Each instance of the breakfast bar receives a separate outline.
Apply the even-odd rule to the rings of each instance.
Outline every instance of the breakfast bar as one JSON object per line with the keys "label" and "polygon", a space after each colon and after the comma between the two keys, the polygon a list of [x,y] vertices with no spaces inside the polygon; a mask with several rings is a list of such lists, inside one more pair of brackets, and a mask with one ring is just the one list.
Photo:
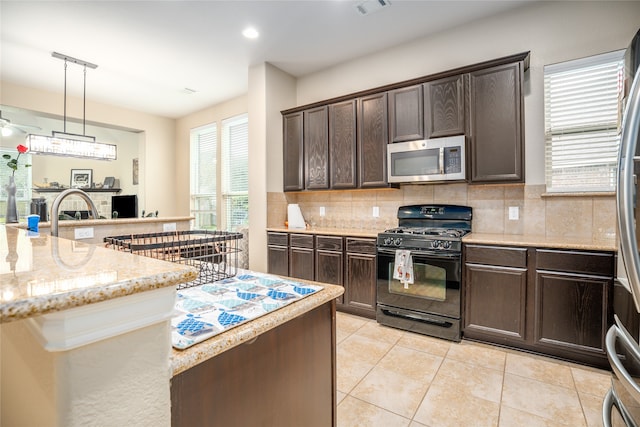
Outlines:
{"label": "breakfast bar", "polygon": [[[281,408],[290,404],[292,396],[298,397],[310,392],[315,385],[318,394],[292,416],[324,414],[323,425],[335,424],[335,300],[342,292],[342,287],[322,284],[320,291],[215,336],[185,350],[171,349],[171,319],[175,316],[176,285],[194,280],[198,272],[193,267],[154,259],[12,227],[0,227],[0,267],[0,351],[2,425],[43,425],[66,426],[93,425],[186,425],[197,420],[213,426],[210,410],[220,411],[216,403],[226,404],[230,416],[249,415],[280,420]],[[266,386],[273,401],[265,397],[260,400],[271,405],[260,407],[261,415],[254,411],[241,411],[247,405],[256,408],[255,396],[246,393],[248,388],[264,392]],[[236,400],[232,407],[222,398],[223,394]],[[265,370],[265,361],[271,369]]]}

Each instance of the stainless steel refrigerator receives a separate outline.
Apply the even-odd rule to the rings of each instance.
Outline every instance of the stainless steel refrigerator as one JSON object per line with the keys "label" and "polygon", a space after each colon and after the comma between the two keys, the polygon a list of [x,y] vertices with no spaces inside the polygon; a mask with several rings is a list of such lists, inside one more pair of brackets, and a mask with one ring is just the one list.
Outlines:
{"label": "stainless steel refrigerator", "polygon": [[637,178],[640,173],[640,73],[638,68],[640,43],[640,30],[628,48],[625,57],[625,71],[629,80],[634,76],[631,88],[626,97],[626,104],[622,125],[618,166],[617,210],[619,247],[613,297],[614,318],[615,322],[606,335],[606,346],[607,354],[612,370],[612,385],[603,402],[603,426],[640,426],[640,251],[640,205],[637,205]]}

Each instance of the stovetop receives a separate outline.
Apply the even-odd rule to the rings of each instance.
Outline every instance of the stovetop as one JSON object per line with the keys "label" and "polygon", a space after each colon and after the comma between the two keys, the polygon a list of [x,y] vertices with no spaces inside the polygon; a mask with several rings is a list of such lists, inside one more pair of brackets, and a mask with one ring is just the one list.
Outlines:
{"label": "stovetop", "polygon": [[398,213],[399,222],[398,227],[390,229],[378,234],[377,242],[378,248],[440,251],[455,252],[461,252],[461,240],[463,236],[471,231],[471,207],[448,205],[413,205],[400,207]]}
{"label": "stovetop", "polygon": [[395,228],[386,230],[382,233],[389,234],[403,234],[421,236],[431,236],[455,238],[460,238],[469,232],[469,230],[445,228],[425,227],[397,227]]}

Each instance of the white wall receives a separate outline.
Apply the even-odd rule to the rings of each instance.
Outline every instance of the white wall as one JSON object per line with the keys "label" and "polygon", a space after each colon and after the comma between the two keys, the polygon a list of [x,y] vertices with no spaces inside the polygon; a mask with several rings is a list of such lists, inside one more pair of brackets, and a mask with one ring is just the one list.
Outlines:
{"label": "white wall", "polygon": [[[139,210],[159,211],[161,216],[175,216],[185,212],[176,202],[174,195],[177,194],[176,178],[175,120],[103,104],[87,101],[86,110],[87,120],[115,127],[140,130],[138,135],[139,179]],[[0,85],[0,104],[55,115],[61,115],[61,94],[25,87],[2,81]],[[82,99],[67,96],[67,118],[83,119]]]}
{"label": "white wall", "polygon": [[526,184],[544,184],[544,134],[543,65],[625,48],[640,26],[640,2],[590,1],[537,2],[511,11],[443,32],[439,34],[368,56],[298,79],[297,86],[297,104],[292,107],[431,74],[522,52],[531,51],[531,67],[525,78],[525,134]]}

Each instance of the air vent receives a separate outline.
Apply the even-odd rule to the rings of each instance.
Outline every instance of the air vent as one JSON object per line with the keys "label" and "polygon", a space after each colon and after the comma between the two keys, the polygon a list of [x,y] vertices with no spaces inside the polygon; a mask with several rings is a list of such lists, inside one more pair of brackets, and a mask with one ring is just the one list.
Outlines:
{"label": "air vent", "polygon": [[391,2],[388,0],[366,0],[356,4],[356,9],[360,15],[365,16],[378,11],[386,8],[390,6]]}

